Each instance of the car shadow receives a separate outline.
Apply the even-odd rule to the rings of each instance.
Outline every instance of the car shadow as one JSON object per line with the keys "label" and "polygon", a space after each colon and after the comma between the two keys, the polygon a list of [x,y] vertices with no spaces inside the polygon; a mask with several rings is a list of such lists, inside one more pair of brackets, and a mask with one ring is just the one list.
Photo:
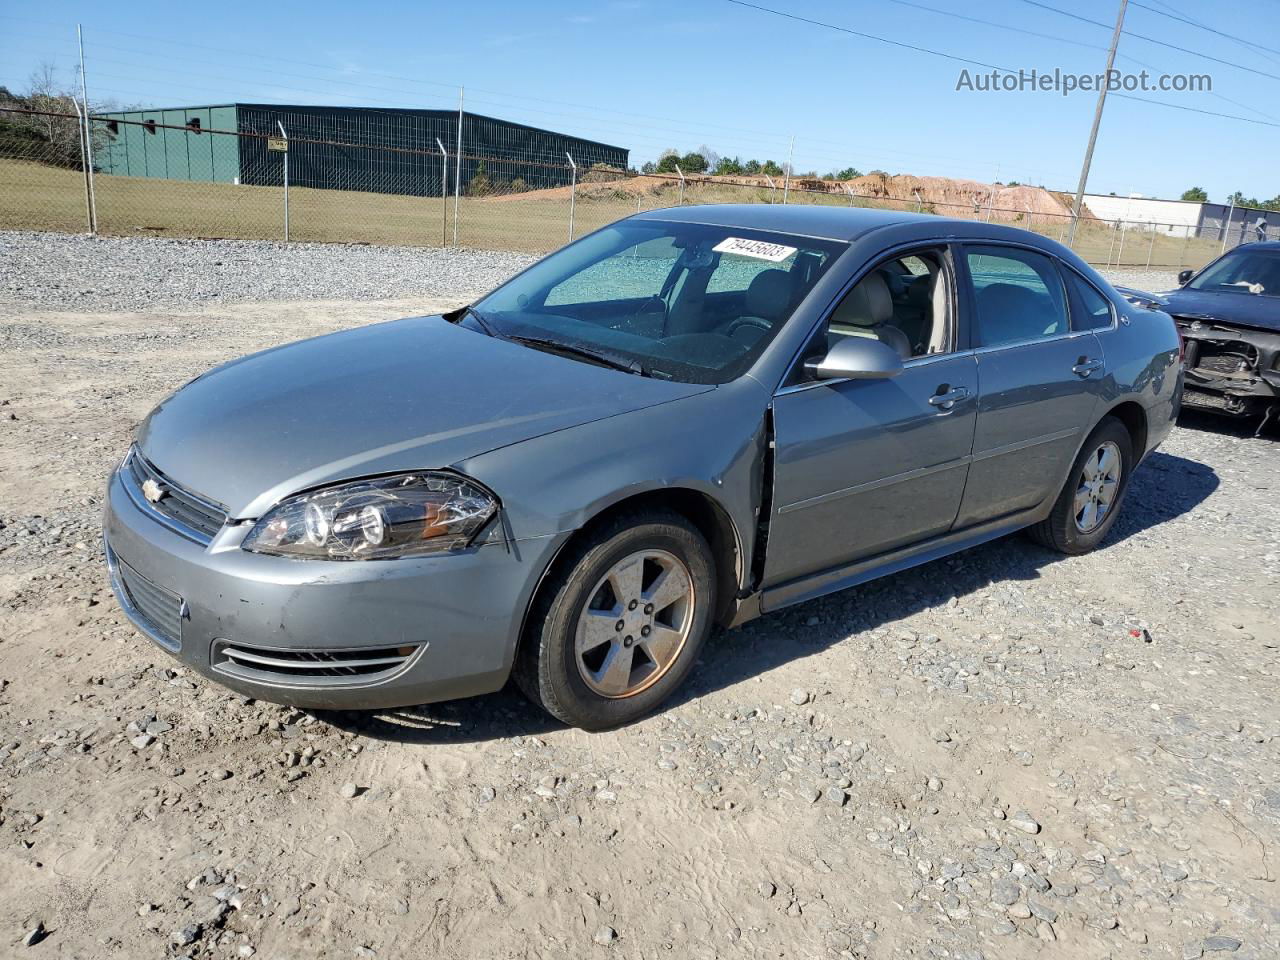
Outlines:
{"label": "car shadow", "polygon": [[1262,416],[1240,417],[1226,416],[1183,406],[1176,423],[1179,428],[1205,433],[1211,433],[1248,439],[1256,437],[1273,440],[1280,439],[1280,421],[1274,418],[1264,425]]}
{"label": "car shadow", "polygon": [[[815,654],[859,632],[868,631],[959,600],[996,582],[1036,581],[1044,568],[1065,558],[1020,535],[1011,535],[951,556],[759,618],[734,631],[716,630],[691,676],[663,709],[733,686],[789,662]],[[477,698],[380,712],[327,712],[316,716],[337,727],[370,738],[416,744],[462,743],[532,735],[562,728],[561,724],[534,707],[509,684],[503,691]],[[1131,480],[1122,512],[1100,549],[1114,549],[1130,537],[1189,512],[1212,495],[1220,483],[1214,470],[1200,462],[1156,451],[1147,458]],[[1000,623],[992,622],[989,629],[1000,633]]]}

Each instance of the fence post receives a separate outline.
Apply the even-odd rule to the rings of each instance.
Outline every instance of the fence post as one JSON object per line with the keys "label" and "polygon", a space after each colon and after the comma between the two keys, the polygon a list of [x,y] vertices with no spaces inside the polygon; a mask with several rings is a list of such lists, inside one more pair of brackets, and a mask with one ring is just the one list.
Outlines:
{"label": "fence post", "polygon": [[849,205],[854,206],[854,194],[847,182],[842,182],[842,186],[849,198]]}
{"label": "fence post", "polygon": [[441,193],[442,201],[442,247],[448,244],[448,203],[447,180],[447,151],[440,138],[436,137],[436,142],[442,156]]}
{"label": "fence post", "polygon": [[794,136],[791,136],[790,143],[787,167],[784,171],[783,203],[787,204],[789,196],[789,181],[792,170],[794,150]]}
{"label": "fence post", "polygon": [[767,181],[772,192],[771,195],[770,203],[776,202],[775,198],[776,196],[776,185],[769,174],[764,174],[766,181]]}
{"label": "fence post", "polygon": [[90,168],[86,154],[86,143],[85,116],[78,103],[73,96],[72,101],[77,114],[80,152],[84,175],[86,212],[87,225],[90,235],[94,234],[93,206],[91,201]]}
{"label": "fence post", "polygon": [[685,177],[678,163],[675,163],[675,168],[680,178],[680,188],[678,205],[683,205],[685,193]]}
{"label": "fence post", "polygon": [[79,57],[81,88],[84,111],[84,121],[85,137],[84,146],[87,163],[89,199],[91,225],[90,234],[97,234],[96,197],[93,170],[92,129],[90,119],[90,110],[87,92],[87,82],[85,72],[83,37],[81,25],[77,23],[77,38],[79,50]]}
{"label": "fence post", "polygon": [[458,224],[462,159],[463,110],[464,94],[464,88],[460,87],[458,118],[457,129],[456,158],[454,206],[453,239],[453,244],[456,248],[458,242]]}
{"label": "fence post", "polygon": [[1220,255],[1225,252],[1228,235],[1231,221],[1234,212],[1235,202],[1234,194],[1231,199],[1231,203],[1226,220],[1224,223],[1222,233],[1222,243],[1220,251]]}
{"label": "fence post", "polygon": [[1152,262],[1155,242],[1157,233],[1158,232],[1155,224],[1152,224],[1152,233],[1146,265],[1147,268],[1150,268]]}
{"label": "fence post", "polygon": [[576,171],[577,167],[571,155],[566,150],[566,156],[568,159],[571,169],[571,187],[569,217],[568,234],[569,241],[572,242],[574,235],[574,225],[576,190]]}
{"label": "fence post", "polygon": [[283,153],[283,203],[284,225],[284,242],[290,242],[289,197],[289,145],[287,133],[281,121],[277,119],[277,125],[285,142],[285,149]]}
{"label": "fence post", "polygon": [[1120,235],[1119,247],[1116,256],[1116,266],[1120,267],[1123,254],[1123,249],[1126,236],[1125,221],[1121,221],[1117,224]]}

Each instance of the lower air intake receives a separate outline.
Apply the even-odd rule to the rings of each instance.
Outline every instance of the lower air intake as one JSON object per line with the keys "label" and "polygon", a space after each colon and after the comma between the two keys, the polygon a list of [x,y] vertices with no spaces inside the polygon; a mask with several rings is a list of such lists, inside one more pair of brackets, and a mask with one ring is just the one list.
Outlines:
{"label": "lower air intake", "polygon": [[323,687],[375,683],[393,676],[405,668],[419,650],[419,644],[389,648],[327,649],[282,649],[261,647],[224,641],[215,641],[212,653],[212,664],[215,670],[242,679],[262,684],[294,687],[303,686]]}

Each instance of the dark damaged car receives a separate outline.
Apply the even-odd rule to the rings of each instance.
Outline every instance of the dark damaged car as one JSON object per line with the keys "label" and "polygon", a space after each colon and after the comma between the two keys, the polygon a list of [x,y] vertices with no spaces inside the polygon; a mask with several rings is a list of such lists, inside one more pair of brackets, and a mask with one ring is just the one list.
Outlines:
{"label": "dark damaged car", "polygon": [[1179,275],[1180,289],[1162,295],[1165,311],[1172,315],[1185,342],[1185,389],[1183,402],[1186,407],[1241,417],[1262,417],[1257,431],[1280,415],[1280,242],[1254,243],[1231,250],[1196,273],[1187,269]]}

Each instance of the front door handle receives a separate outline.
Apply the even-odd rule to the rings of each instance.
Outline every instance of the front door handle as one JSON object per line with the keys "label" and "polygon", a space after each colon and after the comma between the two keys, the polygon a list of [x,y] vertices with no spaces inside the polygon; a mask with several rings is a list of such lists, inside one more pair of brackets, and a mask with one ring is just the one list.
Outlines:
{"label": "front door handle", "polygon": [[938,408],[943,412],[950,411],[957,401],[967,398],[971,392],[965,387],[949,389],[944,385],[937,393],[929,398],[928,403]]}
{"label": "front door handle", "polygon": [[1083,378],[1087,378],[1104,367],[1104,362],[1099,359],[1093,359],[1081,357],[1077,363],[1072,367],[1072,372],[1079,377]]}

